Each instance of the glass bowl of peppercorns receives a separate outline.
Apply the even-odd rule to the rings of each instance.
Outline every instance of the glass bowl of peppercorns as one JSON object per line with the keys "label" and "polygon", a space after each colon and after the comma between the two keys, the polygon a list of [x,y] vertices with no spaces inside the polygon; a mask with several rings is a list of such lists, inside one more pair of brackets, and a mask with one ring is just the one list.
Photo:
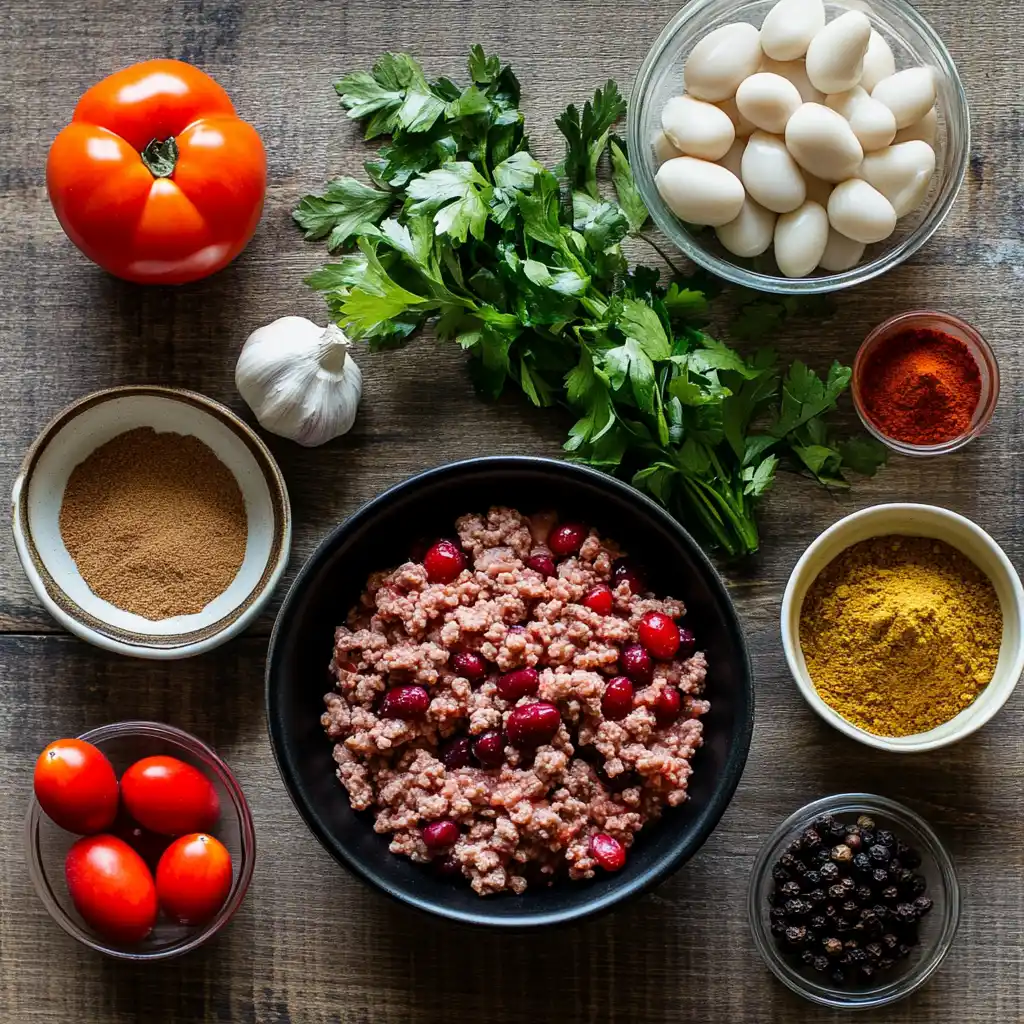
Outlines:
{"label": "glass bowl of peppercorns", "polygon": [[904,805],[880,796],[858,793],[835,795],[811,802],[778,825],[758,854],[751,877],[747,906],[755,942],[768,967],[790,989],[813,1002],[837,1008],[865,1009],[897,1002],[921,986],[937,970],[953,942],[959,921],[960,897],[954,868],[948,853],[927,823]]}

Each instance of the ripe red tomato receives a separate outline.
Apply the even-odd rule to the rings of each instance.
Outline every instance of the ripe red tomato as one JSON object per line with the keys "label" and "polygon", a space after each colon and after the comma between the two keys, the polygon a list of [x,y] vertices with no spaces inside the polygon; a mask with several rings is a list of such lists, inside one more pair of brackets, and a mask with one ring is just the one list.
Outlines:
{"label": "ripe red tomato", "polygon": [[179,284],[203,278],[229,264],[251,239],[262,213],[266,184],[266,159],[263,145],[254,127],[239,119],[226,91],[204,72],[181,61],[161,59],[143,62],[115,72],[83,93],[70,122],[57,136],[50,149],[46,168],[48,194],[62,228],[84,254],[112,274],[139,283]]}
{"label": "ripe red tomato", "polygon": [[167,915],[184,924],[196,925],[204,923],[214,916],[223,904],[230,890],[232,879],[232,866],[230,853],[222,843],[204,832],[180,837],[171,844],[160,859],[156,874],[156,887],[160,904]]}
{"label": "ripe red tomato", "polygon": [[136,762],[124,774],[121,781],[122,798],[128,811],[139,824],[152,831],[165,835],[179,835],[212,829],[219,815],[219,800],[214,786],[203,773],[191,765],[171,756],[151,756]]}
{"label": "ripe red tomato", "polygon": [[152,874],[140,856],[122,840],[110,834],[80,838],[69,850],[64,867],[68,889],[75,906],[88,924],[104,937],[120,943],[135,943],[145,938],[155,925],[158,909],[156,889]]}
{"label": "ripe red tomato", "polygon": [[117,813],[118,803],[118,784],[112,764],[99,749],[90,743],[76,739],[61,739],[47,746],[37,760],[34,772],[34,791],[42,809],[57,825],[72,832],[88,834],[104,831],[110,827]]}

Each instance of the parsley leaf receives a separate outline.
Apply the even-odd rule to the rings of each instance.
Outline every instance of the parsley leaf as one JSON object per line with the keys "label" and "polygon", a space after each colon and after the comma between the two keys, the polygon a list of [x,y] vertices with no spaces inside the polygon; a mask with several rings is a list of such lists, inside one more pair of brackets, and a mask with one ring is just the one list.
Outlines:
{"label": "parsley leaf", "polygon": [[305,238],[312,241],[328,236],[327,249],[334,250],[375,223],[391,209],[395,201],[393,194],[369,187],[350,177],[336,179],[328,184],[322,196],[307,195],[293,212],[293,218],[305,232]]}
{"label": "parsley leaf", "polygon": [[[400,348],[425,328],[465,351],[474,385],[489,400],[514,387],[534,406],[566,406],[576,418],[563,445],[568,457],[629,479],[729,557],[758,549],[757,508],[785,467],[829,488],[848,487],[851,472],[873,473],[884,460],[884,449],[870,440],[834,437],[828,419],[849,383],[850,371],[836,363],[823,378],[800,361],[783,370],[771,349],[739,353],[704,329],[722,284],[701,271],[663,283],[657,268],[630,265],[622,248],[626,237],[640,232],[648,219],[622,140],[611,135],[626,106],[614,82],[606,83],[580,110],[570,105],[556,121],[567,145],[564,162],[551,171],[531,154],[520,104],[520,85],[511,68],[474,46],[467,61],[469,81],[427,80],[420,65],[408,54],[384,54],[370,70],[348,75],[336,84],[343,108],[383,143],[365,166],[372,185],[342,177],[300,202],[293,215],[308,236],[343,252],[306,280],[323,295],[331,316],[348,332],[376,349]],[[739,304],[732,335],[760,340],[795,316],[822,311],[820,303],[733,291]]]}

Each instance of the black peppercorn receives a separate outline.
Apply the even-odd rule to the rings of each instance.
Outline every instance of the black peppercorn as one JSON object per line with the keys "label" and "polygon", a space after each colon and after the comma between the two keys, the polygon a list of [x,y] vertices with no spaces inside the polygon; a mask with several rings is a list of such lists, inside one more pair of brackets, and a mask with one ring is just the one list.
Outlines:
{"label": "black peppercorn", "polygon": [[806,870],[803,865],[798,862],[796,857],[789,853],[785,853],[780,858],[778,863],[781,867],[790,872],[797,872],[801,874]]}
{"label": "black peppercorn", "polygon": [[785,922],[772,922],[770,926],[770,931],[773,936],[777,938],[780,938],[784,936],[787,929]]}
{"label": "black peppercorn", "polygon": [[843,902],[840,908],[845,915],[856,917],[859,913],[860,907],[856,900],[848,900]]}
{"label": "black peppercorn", "polygon": [[872,980],[876,972],[876,968],[869,963],[860,965],[860,974],[865,981],[869,981]]}
{"label": "black peppercorn", "polygon": [[845,835],[848,830],[846,825],[839,821],[834,820],[829,826],[828,831],[831,836],[838,839]]}
{"label": "black peppercorn", "polygon": [[880,895],[883,899],[889,902],[896,902],[899,897],[899,892],[897,886],[888,886],[882,890]]}
{"label": "black peppercorn", "polygon": [[867,908],[861,911],[860,917],[865,929],[870,929],[879,924],[879,919],[874,910],[870,908]]}
{"label": "black peppercorn", "polygon": [[873,890],[868,886],[864,885],[860,885],[855,888],[854,893],[855,897],[863,903],[867,903],[873,898]]}
{"label": "black peppercorn", "polygon": [[934,902],[929,897],[923,896],[919,896],[914,901],[913,905],[918,914],[919,917],[924,915],[931,911]]}
{"label": "black peppercorn", "polygon": [[806,950],[801,953],[801,959],[803,963],[810,965],[813,963],[816,955],[812,950]]}
{"label": "black peppercorn", "polygon": [[849,932],[852,927],[851,921],[845,917],[839,915],[835,920],[835,924],[834,926],[836,931],[841,934]]}
{"label": "black peppercorn", "polygon": [[911,891],[915,896],[919,896],[923,894],[927,887],[927,880],[922,876],[915,876],[911,885]]}
{"label": "black peppercorn", "polygon": [[808,923],[811,928],[817,931],[822,931],[827,928],[828,923],[827,919],[824,915],[818,914],[811,918]]}
{"label": "black peppercorn", "polygon": [[838,914],[838,910],[834,904],[829,904],[825,909],[825,915],[829,918],[834,919]]}
{"label": "black peppercorn", "polygon": [[787,898],[798,897],[801,891],[801,885],[795,881],[788,881],[778,887],[778,892]]}
{"label": "black peppercorn", "polygon": [[824,903],[826,899],[826,895],[823,889],[815,889],[807,893],[805,898],[807,902],[816,907]]}
{"label": "black peppercorn", "polygon": [[781,883],[790,880],[792,876],[791,872],[784,866],[780,862],[772,868],[771,874],[774,881]]}
{"label": "black peppercorn", "polygon": [[895,916],[899,923],[905,925],[913,923],[917,918],[917,913],[913,904],[901,903],[895,909]]}
{"label": "black peppercorn", "polygon": [[864,947],[869,960],[876,962],[881,959],[883,952],[882,946],[877,942],[872,942]]}
{"label": "black peppercorn", "polygon": [[814,820],[811,827],[818,831],[827,830],[835,819],[831,814],[824,814]]}
{"label": "black peppercorn", "polygon": [[864,949],[858,948],[850,951],[849,954],[849,963],[853,965],[863,964],[863,963],[867,962],[868,956]]}
{"label": "black peppercorn", "polygon": [[872,873],[872,878],[876,885],[887,885],[890,880],[889,872],[884,868],[875,868]]}
{"label": "black peppercorn", "polygon": [[869,873],[873,868],[872,862],[866,853],[860,852],[855,855],[853,862],[853,867],[858,871],[864,873]]}
{"label": "black peppercorn", "polygon": [[809,870],[804,875],[802,879],[802,883],[805,888],[812,889],[818,888],[821,883],[820,872],[816,870]]}
{"label": "black peppercorn", "polygon": [[782,906],[788,916],[795,917],[803,916],[805,912],[805,906],[804,901],[797,899],[790,899]]}
{"label": "black peppercorn", "polygon": [[835,864],[830,862],[822,865],[818,873],[822,882],[828,884],[832,884],[839,878],[840,874],[839,867]]}
{"label": "black peppercorn", "polygon": [[891,831],[885,830],[878,830],[876,833],[876,843],[888,848],[894,848],[896,843],[895,837]]}
{"label": "black peppercorn", "polygon": [[842,900],[846,893],[845,887],[840,883],[830,886],[828,890],[827,890],[829,898],[836,900]]}
{"label": "black peppercorn", "polygon": [[802,843],[803,848],[807,851],[812,851],[821,846],[822,841],[818,832],[813,829],[807,829],[798,840],[793,843]]}
{"label": "black peppercorn", "polygon": [[881,940],[886,950],[892,951],[896,949],[899,944],[899,939],[894,933],[887,933],[882,936]]}
{"label": "black peppercorn", "polygon": [[896,961],[890,957],[884,957],[880,962],[879,960],[878,969],[881,971],[886,971],[892,968]]}
{"label": "black peppercorn", "polygon": [[842,878],[838,884],[842,886],[847,895],[852,895],[857,885],[851,877],[847,876],[847,877]]}
{"label": "black peppercorn", "polygon": [[867,852],[871,861],[877,865],[883,865],[888,863],[891,858],[891,851],[885,846],[877,843],[868,848]]}
{"label": "black peppercorn", "polygon": [[819,972],[825,972],[829,967],[829,961],[827,957],[823,955],[818,955],[813,961],[813,969]]}
{"label": "black peppercorn", "polygon": [[853,857],[853,852],[850,847],[844,844],[839,844],[834,847],[831,852],[831,860],[838,864],[845,864],[850,862]]}
{"label": "black peppercorn", "polygon": [[831,852],[830,848],[824,845],[815,852],[814,857],[819,865],[829,861]]}
{"label": "black peppercorn", "polygon": [[786,941],[792,945],[797,946],[802,945],[806,938],[806,928],[802,926],[791,926],[785,930],[785,935]]}

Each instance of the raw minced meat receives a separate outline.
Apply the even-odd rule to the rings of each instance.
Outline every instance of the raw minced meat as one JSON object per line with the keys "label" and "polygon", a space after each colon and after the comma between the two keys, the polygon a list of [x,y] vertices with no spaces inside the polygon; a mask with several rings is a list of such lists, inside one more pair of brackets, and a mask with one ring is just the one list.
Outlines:
{"label": "raw minced meat", "polygon": [[[555,555],[546,544],[557,519],[548,512],[527,518],[511,508],[494,507],[485,515],[465,515],[455,524],[466,564],[450,582],[432,582],[423,563],[410,561],[389,572],[372,573],[360,601],[337,632],[331,669],[337,688],[326,696],[322,723],[334,746],[337,774],[355,810],[373,812],[377,832],[391,835],[391,851],[466,876],[477,893],[519,892],[567,873],[571,879],[589,878],[608,865],[595,856],[594,836],[611,836],[624,854],[643,825],[686,799],[692,756],[702,743],[701,717],[710,707],[702,696],[707,668],[704,654],[684,644],[673,660],[654,661],[651,674],[636,683],[631,708],[615,721],[603,712],[602,701],[610,680],[619,674],[622,649],[638,642],[640,619],[652,612],[676,621],[686,614],[681,601],[630,592],[631,574],[614,574],[619,548],[590,529],[575,554]],[[537,746],[500,737],[505,750],[500,766],[489,766],[468,754],[468,745],[490,730],[505,730],[513,710],[540,701],[558,708],[557,729]],[[501,696],[503,675],[521,669],[536,670],[536,685],[528,696]],[[486,672],[476,682],[457,674],[451,662],[459,651],[479,654]],[[458,840],[439,850],[428,844],[430,824],[443,821],[458,825]],[[611,588],[612,613],[600,614],[583,603],[586,595],[600,583]],[[443,760],[455,741],[465,745],[464,767],[446,767]],[[557,575],[546,577],[526,564],[544,555],[555,563]],[[400,712],[405,689],[423,710]]]}

